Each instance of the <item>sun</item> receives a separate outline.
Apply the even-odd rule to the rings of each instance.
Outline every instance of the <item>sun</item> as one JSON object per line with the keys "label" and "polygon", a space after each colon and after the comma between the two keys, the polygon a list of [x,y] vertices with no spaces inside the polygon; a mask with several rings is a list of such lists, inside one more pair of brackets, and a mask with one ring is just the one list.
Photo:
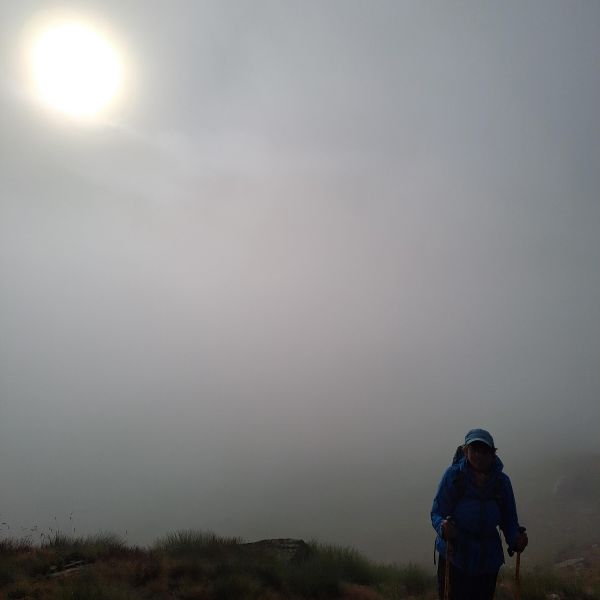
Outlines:
{"label": "sun", "polygon": [[116,96],[120,86],[122,77],[122,67],[117,51],[108,39],[86,24],[78,22],[66,22],[53,25],[41,31],[34,41],[31,53],[31,67],[33,80],[38,94],[43,102],[50,107],[72,117],[93,117],[102,111]]}

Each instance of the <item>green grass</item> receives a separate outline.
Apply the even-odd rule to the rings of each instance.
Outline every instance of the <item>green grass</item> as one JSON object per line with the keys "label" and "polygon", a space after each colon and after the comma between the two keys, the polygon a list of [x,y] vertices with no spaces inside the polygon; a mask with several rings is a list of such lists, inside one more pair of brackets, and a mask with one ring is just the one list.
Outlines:
{"label": "green grass", "polygon": [[562,577],[548,569],[537,569],[523,575],[521,587],[523,600],[547,600],[548,594],[553,593],[558,595],[561,600],[592,600],[598,596],[587,593],[584,583],[577,576],[572,576],[568,578]]}
{"label": "green grass", "polygon": [[32,549],[32,543],[29,538],[19,539],[8,538],[0,540],[0,553],[11,553],[26,552]]}
{"label": "green grass", "polygon": [[310,552],[304,560],[281,564],[281,576],[284,587],[290,591],[305,597],[312,597],[320,594],[331,595],[339,594],[341,583],[351,583],[363,585],[370,585],[376,582],[376,566],[353,549],[311,542],[309,546]]}
{"label": "green grass", "polygon": [[387,598],[398,599],[408,596],[420,597],[435,588],[437,584],[434,577],[419,566],[410,563],[404,566],[382,565],[376,567],[378,571],[376,589]]}
{"label": "green grass", "polygon": [[41,547],[53,551],[58,555],[64,556],[74,560],[93,560],[106,557],[129,553],[133,550],[126,545],[124,541],[114,534],[108,532],[82,538],[78,538],[57,533],[53,536],[48,538],[46,542]]}
{"label": "green grass", "polygon": [[[548,600],[552,593],[562,600],[598,600],[600,596],[582,575],[575,573],[560,573],[547,567],[537,567],[521,574],[521,600]],[[495,600],[513,600],[515,596],[514,572],[503,571],[499,579]]]}
{"label": "green grass", "polygon": [[224,555],[230,555],[239,551],[242,540],[237,538],[230,538],[218,536],[212,532],[207,532],[192,530],[181,530],[170,533],[159,539],[154,543],[153,548],[156,551],[165,553],[171,556],[179,557],[186,556],[200,556],[208,558],[213,558]]}
{"label": "green grass", "polygon": [[[156,600],[167,597],[182,600],[299,600],[306,599],[371,600],[436,599],[436,583],[433,574],[414,564],[403,565],[383,564],[371,561],[354,549],[311,541],[300,557],[287,559],[268,547],[246,545],[238,538],[221,537],[211,532],[185,530],[173,532],[159,539],[149,548],[128,547],[119,537],[109,533],[77,538],[56,534],[39,547],[26,540],[1,540],[0,545],[0,598],[39,598],[45,600]],[[549,593],[557,593],[561,600],[598,600],[589,583],[576,574],[537,569],[522,574],[522,600],[547,600]],[[515,597],[510,574],[507,570],[500,578],[496,600],[508,600]],[[76,560],[84,561],[85,567],[67,576],[47,577]]]}

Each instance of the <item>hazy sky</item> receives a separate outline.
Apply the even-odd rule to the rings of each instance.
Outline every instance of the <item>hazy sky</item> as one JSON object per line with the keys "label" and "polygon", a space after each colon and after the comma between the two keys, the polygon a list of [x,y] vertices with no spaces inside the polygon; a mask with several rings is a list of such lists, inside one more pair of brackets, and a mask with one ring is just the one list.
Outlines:
{"label": "hazy sky", "polygon": [[407,523],[416,523],[429,535],[428,510],[440,474],[469,427],[491,429],[509,469],[523,451],[600,451],[600,73],[600,5],[596,2],[444,2],[268,1],[70,2],[69,7],[104,19],[126,50],[130,68],[123,101],[106,122],[86,126],[43,111],[24,92],[15,56],[22,31],[37,12],[55,3],[0,0],[0,418],[0,517],[21,525],[74,515],[81,531],[112,529],[144,544],[171,528],[196,527],[249,538],[292,536],[355,544],[377,556],[380,541],[402,536]]}

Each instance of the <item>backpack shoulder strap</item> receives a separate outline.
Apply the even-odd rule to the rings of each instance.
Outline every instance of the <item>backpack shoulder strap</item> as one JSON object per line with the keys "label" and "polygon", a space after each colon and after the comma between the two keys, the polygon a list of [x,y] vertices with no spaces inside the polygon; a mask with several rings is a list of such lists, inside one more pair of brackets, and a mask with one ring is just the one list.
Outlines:
{"label": "backpack shoulder strap", "polygon": [[458,470],[452,482],[452,495],[453,513],[456,506],[465,495],[467,483],[465,474],[463,470]]}
{"label": "backpack shoulder strap", "polygon": [[[461,470],[457,470],[452,483],[452,495],[453,513],[456,506],[465,495],[467,486],[467,477],[465,472]],[[491,496],[497,503],[501,511],[504,509],[505,503],[505,498],[503,482],[501,476],[497,476],[495,480],[491,492]],[[463,446],[458,446],[453,459],[452,465],[455,465],[463,456]]]}
{"label": "backpack shoulder strap", "polygon": [[[452,512],[454,512],[457,504],[464,496],[466,492],[466,485],[467,485],[465,472],[461,470],[456,470],[451,489],[452,505]],[[464,457],[463,446],[459,445],[456,449],[452,461],[451,466],[455,465]]]}
{"label": "backpack shoulder strap", "polygon": [[499,507],[502,512],[505,505],[505,499],[504,488],[501,476],[498,476],[494,482],[493,491],[493,497]]}

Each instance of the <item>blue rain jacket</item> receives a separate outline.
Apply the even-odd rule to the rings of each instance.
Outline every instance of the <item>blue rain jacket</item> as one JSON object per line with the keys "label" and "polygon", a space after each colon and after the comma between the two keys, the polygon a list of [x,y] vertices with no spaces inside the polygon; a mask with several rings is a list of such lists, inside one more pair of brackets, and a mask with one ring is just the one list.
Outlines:
{"label": "blue rain jacket", "polygon": [[[476,486],[472,469],[468,465],[466,457],[462,457],[459,461],[452,465],[445,471],[434,499],[431,514],[432,524],[437,533],[436,549],[442,556],[446,557],[446,544],[441,535],[442,521],[448,516],[452,516],[458,531],[458,536],[453,542],[451,561],[455,566],[470,575],[497,572],[504,561],[502,545],[498,531],[499,526],[510,549],[514,548],[519,532],[519,527],[515,501],[510,478],[502,472],[503,464],[499,458],[495,457],[489,479],[482,489]],[[461,479],[461,483],[457,485],[457,476]],[[457,489],[465,490],[463,495]]]}

